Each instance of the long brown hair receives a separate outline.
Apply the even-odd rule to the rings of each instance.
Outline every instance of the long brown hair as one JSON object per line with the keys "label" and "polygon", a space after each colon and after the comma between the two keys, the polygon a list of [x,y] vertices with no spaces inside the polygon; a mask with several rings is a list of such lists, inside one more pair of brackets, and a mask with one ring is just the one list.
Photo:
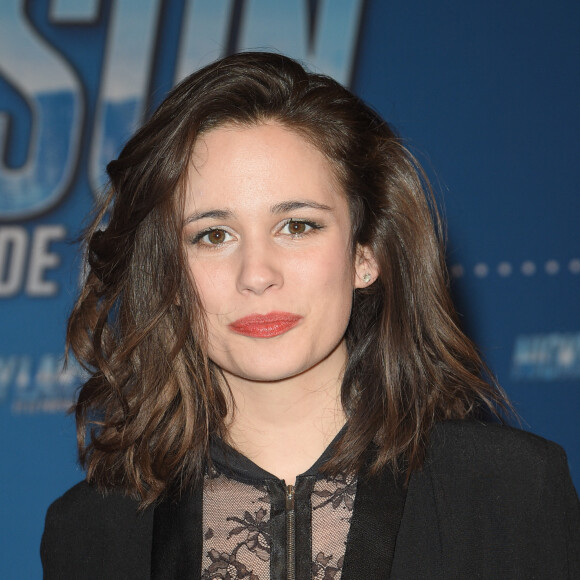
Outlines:
{"label": "long brown hair", "polygon": [[350,92],[329,77],[306,72],[298,63],[282,55],[256,52],[232,55],[200,70],[175,87],[149,121],[129,141],[118,158],[107,166],[111,185],[86,236],[89,273],[68,323],[68,346],[91,374],[75,404],[80,459],[89,479],[103,488],[120,488],[139,497],[145,507],[170,489],[185,490],[204,472],[210,435],[226,436],[224,422],[230,402],[222,387],[219,369],[207,358],[204,311],[187,273],[182,238],[181,208],[185,175],[197,136],[223,124],[253,125],[268,121],[277,122],[313,143],[329,159],[348,200],[352,221],[352,244],[371,247],[380,269],[379,278],[369,287],[355,291],[351,319],[345,336],[349,355],[342,386],[342,401],[349,423],[326,469],[332,472],[359,469],[365,449],[374,441],[378,450],[373,468],[405,465],[409,473],[421,466],[430,432],[436,421],[467,418],[487,409],[493,413],[506,402],[500,390],[481,376],[486,369],[473,343],[460,330],[449,294],[439,219],[423,172],[384,120]]}

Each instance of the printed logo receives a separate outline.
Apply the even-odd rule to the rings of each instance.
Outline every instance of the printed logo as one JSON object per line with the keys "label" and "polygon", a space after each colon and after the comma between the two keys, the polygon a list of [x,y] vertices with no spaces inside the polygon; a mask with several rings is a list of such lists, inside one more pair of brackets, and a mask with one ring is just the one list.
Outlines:
{"label": "printed logo", "polygon": [[514,380],[523,381],[542,381],[571,380],[580,378],[580,333],[551,333],[549,334],[519,335],[516,340],[512,361],[511,375]]}
{"label": "printed logo", "polygon": [[82,368],[73,360],[64,370],[62,354],[46,353],[35,359],[29,355],[20,355],[0,356],[0,404],[5,402],[9,404],[13,413],[64,412],[70,408],[76,388],[87,378]]}

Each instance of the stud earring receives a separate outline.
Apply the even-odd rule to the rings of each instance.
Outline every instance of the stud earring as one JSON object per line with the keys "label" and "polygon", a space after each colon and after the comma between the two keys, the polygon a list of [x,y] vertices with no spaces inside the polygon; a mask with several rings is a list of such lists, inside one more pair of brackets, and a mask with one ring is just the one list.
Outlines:
{"label": "stud earring", "polygon": [[367,272],[367,273],[364,274],[362,280],[363,278],[363,282],[368,284],[370,282],[371,278],[371,274]]}

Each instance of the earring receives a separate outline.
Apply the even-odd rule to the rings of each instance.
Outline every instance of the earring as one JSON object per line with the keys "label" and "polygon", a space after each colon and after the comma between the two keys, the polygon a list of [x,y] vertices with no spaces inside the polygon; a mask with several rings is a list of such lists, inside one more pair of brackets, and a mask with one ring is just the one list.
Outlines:
{"label": "earring", "polygon": [[370,282],[371,278],[371,274],[367,272],[367,273],[364,274],[362,280],[363,278],[363,282],[368,284]]}

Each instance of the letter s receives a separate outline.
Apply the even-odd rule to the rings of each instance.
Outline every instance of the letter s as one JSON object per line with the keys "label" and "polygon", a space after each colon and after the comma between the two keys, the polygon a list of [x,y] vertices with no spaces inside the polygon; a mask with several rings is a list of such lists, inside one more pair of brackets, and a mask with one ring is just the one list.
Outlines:
{"label": "letter s", "polygon": [[23,11],[19,11],[20,1],[0,2],[0,74],[20,95],[26,102],[32,118],[27,158],[20,167],[11,167],[7,164],[9,115],[6,111],[0,110],[0,220],[5,221],[29,218],[45,211],[60,201],[71,184],[78,156],[84,106],[81,89],[72,69],[59,53],[40,36],[27,20]]}

